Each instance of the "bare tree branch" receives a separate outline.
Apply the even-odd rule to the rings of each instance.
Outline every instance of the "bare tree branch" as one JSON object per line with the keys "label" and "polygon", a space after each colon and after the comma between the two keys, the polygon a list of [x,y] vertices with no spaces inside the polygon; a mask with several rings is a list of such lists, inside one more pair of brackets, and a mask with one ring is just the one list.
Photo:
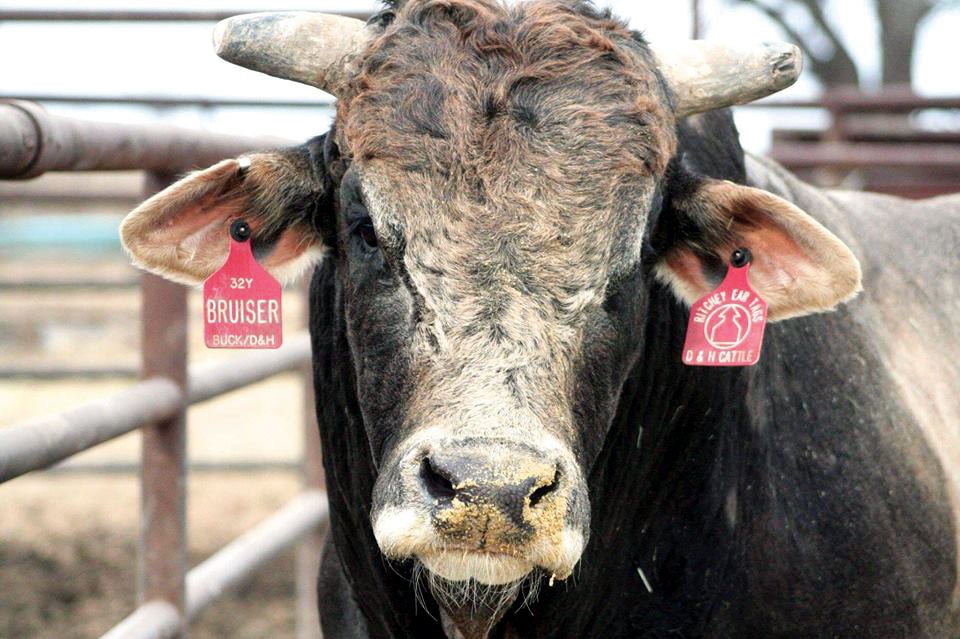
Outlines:
{"label": "bare tree branch", "polygon": [[836,34],[830,27],[817,0],[787,0],[788,2],[795,1],[808,10],[819,28],[834,46],[834,54],[828,58],[823,58],[815,54],[805,37],[788,22],[783,12],[760,0],[736,0],[742,4],[747,4],[761,11],[777,24],[804,52],[811,69],[826,86],[859,85],[859,72],[851,57]]}
{"label": "bare tree branch", "polygon": [[[789,38],[796,42],[804,52],[811,70],[827,86],[859,84],[860,73],[851,55],[841,40],[842,26],[831,22],[824,11],[826,0],[782,0],[778,3],[768,0],[727,0],[732,3],[748,5],[760,11],[779,26]],[[882,80],[884,84],[909,84],[912,79],[912,69],[920,24],[927,17],[936,12],[960,7],[960,0],[872,0],[880,26],[880,56],[882,60]],[[786,21],[788,7],[802,7],[808,12],[818,32],[828,39],[834,49],[833,55],[828,57],[815,55],[810,46],[810,33],[803,33]]]}
{"label": "bare tree branch", "polygon": [[829,40],[838,54],[844,55],[849,58],[849,54],[837,34],[829,23],[823,11],[823,8],[818,0],[800,0],[801,4],[806,7],[812,17],[823,33]]}
{"label": "bare tree branch", "polygon": [[805,51],[806,55],[812,55],[809,51],[809,46],[804,37],[787,21],[782,13],[760,1],[756,0],[739,0],[745,4],[750,4],[765,14],[776,23],[783,30],[786,35]]}
{"label": "bare tree branch", "polygon": [[930,0],[876,0],[877,15],[880,25],[880,36],[882,60],[882,76],[884,84],[910,84],[912,79],[912,70],[919,26],[922,20],[939,4]]}

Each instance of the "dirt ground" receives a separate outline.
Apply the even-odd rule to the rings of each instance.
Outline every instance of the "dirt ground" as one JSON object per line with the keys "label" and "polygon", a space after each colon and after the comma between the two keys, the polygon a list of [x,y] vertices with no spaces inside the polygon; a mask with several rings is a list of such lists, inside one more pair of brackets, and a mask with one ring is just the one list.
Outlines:
{"label": "dirt ground", "polygon": [[[137,541],[139,533],[139,480],[135,472],[89,473],[90,466],[133,466],[139,459],[139,434],[132,433],[75,457],[68,463],[88,468],[82,472],[35,473],[0,485],[0,639],[84,639],[98,637],[135,609],[137,596]],[[138,364],[139,298],[137,289],[72,290],[50,289],[24,291],[0,286],[0,371],[68,366],[135,368]],[[191,462],[205,465],[262,463],[291,465],[301,457],[302,380],[289,373],[190,409],[188,447]],[[195,565],[278,509],[299,492],[299,474],[292,470],[190,473],[188,507],[190,564]],[[211,606],[190,629],[192,638],[293,638],[295,606],[293,550],[263,568],[248,584]],[[124,388],[135,380],[128,378],[80,378],[43,380],[0,376],[0,428],[62,410]],[[0,283],[73,277],[79,274],[113,280],[136,276],[121,256],[73,261],[6,259],[0,254]],[[203,347],[198,293],[191,296],[190,357],[194,363],[237,355],[231,351],[208,351]],[[286,334],[302,327],[302,304],[296,291],[284,295]]]}
{"label": "dirt ground", "polygon": [[[0,637],[7,639],[85,639],[98,637],[136,608],[139,483],[135,476],[85,476],[65,475],[27,476],[0,487]],[[300,484],[294,473],[195,474],[189,482],[190,562],[193,566],[283,505],[296,494]],[[266,566],[248,584],[211,606],[191,628],[191,637],[205,639],[257,639],[294,637],[294,568],[292,550]]]}

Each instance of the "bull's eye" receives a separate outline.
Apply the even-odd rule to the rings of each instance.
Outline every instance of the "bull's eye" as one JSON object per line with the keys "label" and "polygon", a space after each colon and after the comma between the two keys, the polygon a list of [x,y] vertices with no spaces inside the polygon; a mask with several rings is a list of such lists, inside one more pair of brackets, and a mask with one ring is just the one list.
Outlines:
{"label": "bull's eye", "polygon": [[368,247],[375,248],[378,246],[378,241],[372,222],[368,219],[359,225],[358,230],[361,238]]}

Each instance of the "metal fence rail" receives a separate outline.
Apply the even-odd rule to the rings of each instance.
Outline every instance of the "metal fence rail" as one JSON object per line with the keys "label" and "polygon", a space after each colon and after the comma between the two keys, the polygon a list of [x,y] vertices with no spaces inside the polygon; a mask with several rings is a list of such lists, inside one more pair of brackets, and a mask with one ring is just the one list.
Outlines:
{"label": "metal fence rail", "polygon": [[291,545],[297,539],[323,523],[328,518],[328,507],[325,493],[318,491],[308,491],[299,495],[271,517],[232,542],[190,571],[186,579],[188,619],[193,620],[206,608],[226,592],[240,584],[259,568]]}
{"label": "metal fence rail", "polygon": [[825,166],[846,169],[854,169],[866,166],[878,168],[911,168],[924,167],[942,170],[960,170],[960,145],[926,145],[895,143],[880,143],[858,142],[854,143],[818,141],[805,143],[801,142],[779,142],[772,154],[776,160],[794,170],[816,168]]}
{"label": "metal fence rail", "polygon": [[[327,512],[311,393],[309,336],[304,333],[289,336],[283,349],[255,352],[213,363],[187,368],[187,289],[146,273],[141,279],[142,381],[117,394],[56,414],[0,430],[0,483],[40,469],[128,432],[142,429],[141,479],[142,501],[139,588],[141,607],[106,635],[110,637],[185,637],[187,624],[212,602],[282,550],[298,540],[297,586],[298,637],[317,636],[319,630],[309,611],[316,574],[316,562]],[[188,573],[186,562],[186,408],[290,370],[304,375],[304,457],[301,467],[306,491],[273,516]],[[0,102],[0,179],[30,178],[48,171],[115,170],[147,170],[144,196],[171,184],[175,172],[286,142],[281,140],[218,135],[164,126],[137,126],[90,122],[52,115],[33,103]]]}
{"label": "metal fence rail", "polygon": [[46,468],[62,460],[155,422],[173,417],[184,401],[196,404],[261,381],[280,373],[298,370],[310,361],[309,335],[302,333],[290,338],[281,349],[241,355],[226,361],[192,367],[188,384],[189,390],[185,398],[176,382],[163,378],[149,379],[108,397],[95,400],[57,414],[34,419],[22,424],[0,429],[0,484],[29,472]]}
{"label": "metal fence rail", "polygon": [[47,467],[71,456],[159,420],[167,419],[176,413],[183,401],[183,394],[177,384],[168,379],[154,378],[140,383],[110,397],[96,400],[58,414],[35,419],[23,424],[0,429],[0,482],[5,482],[32,471]]}
{"label": "metal fence rail", "polygon": [[[40,21],[97,22],[104,21],[111,22],[122,21],[145,22],[197,22],[218,21],[239,14],[238,10],[120,10],[56,9],[0,9],[0,21]],[[372,13],[364,11],[336,11],[338,14],[366,21]],[[258,9],[247,9],[243,12],[268,11],[277,9],[268,5]]]}
{"label": "metal fence rail", "polygon": [[144,170],[170,175],[250,151],[289,144],[286,140],[275,138],[249,138],[211,133],[204,133],[166,125],[127,125],[81,120],[53,115],[33,103],[15,101],[0,103],[0,179],[32,178],[49,171]]}
{"label": "metal fence rail", "polygon": [[908,86],[888,86],[876,93],[864,93],[855,88],[836,88],[826,92],[817,102],[803,101],[766,100],[747,105],[751,108],[815,108],[827,112],[830,118],[828,126],[822,130],[783,129],[773,131],[773,143],[768,155],[802,177],[829,187],[840,185],[849,178],[859,188],[908,197],[928,197],[960,191],[960,133],[956,130],[926,129],[918,126],[916,116],[937,111],[960,111],[960,96],[925,97],[917,95]]}
{"label": "metal fence rail", "polygon": [[[329,515],[325,493],[318,491],[307,491],[295,498],[271,517],[235,540],[190,571],[186,580],[187,615],[191,621],[216,600],[251,576],[256,570],[282,552],[300,537],[325,524]],[[139,639],[176,637],[181,620],[175,608],[163,601],[152,601],[144,604],[105,635],[102,639]]]}
{"label": "metal fence rail", "polygon": [[40,93],[0,94],[0,100],[66,104],[143,106],[161,108],[177,108],[181,107],[200,108],[333,108],[334,102],[330,99],[269,99],[190,96],[148,95],[110,96]]}

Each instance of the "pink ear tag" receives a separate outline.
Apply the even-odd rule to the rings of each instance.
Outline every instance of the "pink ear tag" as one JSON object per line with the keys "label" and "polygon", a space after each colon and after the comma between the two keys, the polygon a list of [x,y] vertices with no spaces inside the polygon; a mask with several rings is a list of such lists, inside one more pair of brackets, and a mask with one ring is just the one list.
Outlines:
{"label": "pink ear tag", "polygon": [[231,224],[230,252],[225,264],[204,282],[204,325],[205,344],[209,348],[254,349],[278,349],[282,343],[282,288],[278,281],[257,263],[253,255],[250,239],[250,227],[240,219]]}
{"label": "pink ear tag", "polygon": [[748,275],[752,258],[749,250],[741,248],[734,252],[727,274],[720,286],[692,305],[682,357],[683,363],[692,366],[751,366],[759,362],[767,316],[767,304],[749,284]]}

